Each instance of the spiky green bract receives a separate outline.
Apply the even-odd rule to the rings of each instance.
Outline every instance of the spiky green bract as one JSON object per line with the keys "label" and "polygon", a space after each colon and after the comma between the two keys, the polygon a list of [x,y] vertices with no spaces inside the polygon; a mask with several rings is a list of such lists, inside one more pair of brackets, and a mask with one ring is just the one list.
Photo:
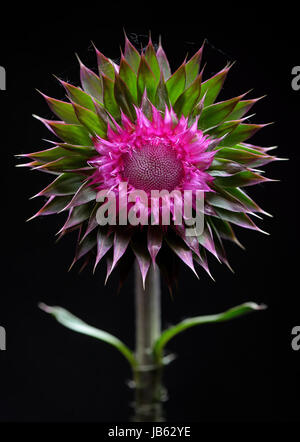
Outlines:
{"label": "spiky green bract", "polygon": [[[121,284],[136,256],[144,281],[151,261],[158,264],[170,287],[176,278],[177,273],[178,257],[194,270],[194,262],[200,265],[209,273],[206,251],[210,253],[229,267],[222,240],[229,240],[241,246],[232,227],[236,226],[261,231],[251,219],[251,215],[266,214],[245,192],[244,187],[271,181],[256,169],[276,159],[268,152],[272,149],[249,144],[248,140],[266,124],[250,124],[244,116],[259,99],[246,99],[245,94],[223,101],[216,101],[231,66],[227,65],[210,79],[203,79],[200,70],[203,47],[173,73],[161,44],[155,49],[151,40],[140,54],[125,36],[125,48],[118,65],[96,49],[98,68],[97,74],[89,69],[80,61],[81,88],[59,80],[66,93],[67,101],[62,101],[43,95],[50,108],[56,116],[56,120],[38,119],[60,140],[54,142],[52,147],[37,152],[20,155],[31,160],[26,166],[56,175],[50,184],[36,195],[46,197],[48,202],[32,217],[65,212],[68,217],[59,232],[59,237],[77,229],[78,237],[75,256],[72,265],[82,258],[84,267],[92,257],[96,266],[103,257],[107,257],[107,277],[117,265],[120,269]],[[211,191],[205,193],[205,220],[203,233],[197,237],[187,237],[181,226],[170,226],[163,230],[157,226],[131,227],[116,226],[100,227],[95,219],[99,205],[96,201],[96,189],[91,186],[89,179],[96,169],[89,162],[96,154],[94,138],[107,139],[108,129],[113,131],[124,122],[124,117],[134,125],[137,118],[136,108],[140,110],[151,122],[153,106],[164,116],[167,108],[176,115],[177,121],[183,116],[188,119],[189,128],[197,121],[197,129],[211,140],[207,150],[216,152],[207,173],[212,177]]]}

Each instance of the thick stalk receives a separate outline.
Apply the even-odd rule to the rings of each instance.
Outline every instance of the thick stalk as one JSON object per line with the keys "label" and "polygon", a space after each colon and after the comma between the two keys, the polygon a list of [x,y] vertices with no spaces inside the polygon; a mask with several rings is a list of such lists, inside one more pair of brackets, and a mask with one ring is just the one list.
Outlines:
{"label": "thick stalk", "polygon": [[143,289],[142,280],[137,263],[136,262],[135,273],[135,303],[136,325],[136,357],[138,366],[135,372],[135,412],[134,421],[141,422],[158,422],[163,421],[162,410],[163,388],[161,383],[162,379],[162,367],[156,364],[153,355],[153,344],[160,335],[161,331],[161,301],[160,276],[158,268],[154,269],[152,265],[146,278],[145,289]]}

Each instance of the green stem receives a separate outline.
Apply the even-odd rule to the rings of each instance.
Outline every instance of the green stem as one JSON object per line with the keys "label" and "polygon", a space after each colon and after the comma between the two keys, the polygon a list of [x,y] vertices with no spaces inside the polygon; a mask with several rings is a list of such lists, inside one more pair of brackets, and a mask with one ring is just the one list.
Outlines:
{"label": "green stem", "polygon": [[162,384],[162,366],[156,363],[153,353],[153,347],[161,333],[161,304],[160,275],[158,269],[150,268],[146,279],[145,288],[143,290],[142,280],[139,269],[136,263],[135,274],[135,301],[136,323],[136,354],[137,366],[134,371],[135,389],[135,415],[133,420],[139,422],[158,422],[163,421],[162,410],[163,389]]}

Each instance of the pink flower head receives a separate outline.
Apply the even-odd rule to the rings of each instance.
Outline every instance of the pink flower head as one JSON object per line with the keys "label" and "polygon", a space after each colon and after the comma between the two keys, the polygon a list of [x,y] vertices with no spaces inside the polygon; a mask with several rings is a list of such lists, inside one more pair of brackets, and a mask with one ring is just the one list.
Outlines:
{"label": "pink flower head", "polygon": [[135,124],[130,121],[123,112],[121,116],[122,127],[113,120],[114,130],[108,124],[107,139],[103,139],[98,136],[94,137],[94,147],[99,154],[89,162],[96,170],[92,176],[90,183],[98,190],[111,189],[118,193],[118,184],[125,181],[128,185],[128,195],[135,190],[143,190],[150,196],[152,190],[166,190],[170,192],[177,190],[181,191],[188,190],[212,191],[209,185],[214,178],[206,171],[211,164],[216,151],[208,151],[211,140],[197,128],[198,119],[189,127],[187,118],[182,115],[179,120],[173,110],[166,107],[164,115],[152,105],[152,119],[148,119],[141,108],[135,108],[137,118]]}

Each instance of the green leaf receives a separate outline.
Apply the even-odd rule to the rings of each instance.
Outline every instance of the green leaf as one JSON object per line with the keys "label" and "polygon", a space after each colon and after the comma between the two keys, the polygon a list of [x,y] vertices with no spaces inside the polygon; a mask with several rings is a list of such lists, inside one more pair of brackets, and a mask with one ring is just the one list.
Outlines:
{"label": "green leaf", "polygon": [[[206,197],[206,201],[211,205],[215,207],[223,208],[224,209],[235,212],[245,212],[249,211],[240,201],[235,198],[227,192],[224,190],[220,188],[216,188],[217,192],[210,192]],[[251,213],[253,211],[251,210],[250,210]]]}
{"label": "green leaf", "polygon": [[73,157],[75,153],[75,158],[81,157],[87,161],[87,159],[95,155],[95,150],[87,147],[70,145],[66,143],[56,143],[58,144],[54,147],[40,151],[27,154],[16,155],[19,156],[39,160],[40,163],[47,162],[51,162],[63,157]]}
{"label": "green leaf", "polygon": [[161,74],[159,65],[154,48],[151,40],[149,40],[149,42],[146,48],[145,53],[145,58],[149,66],[157,80],[159,80]]}
{"label": "green leaf", "polygon": [[203,97],[206,92],[206,94],[204,105],[206,106],[210,105],[214,102],[222,88],[224,82],[228,72],[231,66],[227,66],[218,73],[209,79],[202,83],[201,92],[201,98]]}
{"label": "green leaf", "polygon": [[77,154],[75,155],[80,155],[85,157],[88,158],[95,156],[96,152],[94,148],[94,146],[85,146],[77,145],[66,143],[56,143],[57,145],[58,146],[68,151]]}
{"label": "green leaf", "polygon": [[[230,115],[233,110],[237,104],[240,100],[242,96],[238,96],[229,100],[210,105],[204,108],[201,114],[199,121],[199,126],[202,130],[204,129],[211,128],[219,124],[226,119],[227,116]],[[233,118],[230,119],[233,120]]]}
{"label": "green leaf", "polygon": [[40,93],[42,94],[53,113],[59,117],[62,120],[67,123],[73,123],[78,124],[79,122],[77,117],[74,111],[72,104],[49,97],[44,94]]}
{"label": "green leaf", "polygon": [[87,255],[93,250],[96,245],[96,240],[97,242],[96,236],[96,232],[94,231],[87,236],[78,243],[77,243],[76,247],[76,251],[74,259],[69,269],[69,272],[75,263],[83,257]]}
{"label": "green leaf", "polygon": [[102,102],[103,96],[103,90],[102,81],[94,72],[89,69],[81,62],[79,58],[78,59],[78,60],[80,64],[80,77],[83,89],[88,94]]}
{"label": "green leaf", "polygon": [[260,175],[249,170],[244,170],[246,171],[239,172],[233,175],[224,177],[216,177],[214,181],[218,186],[225,187],[240,187],[253,185],[264,182],[273,181]]}
{"label": "green leaf", "polygon": [[244,315],[253,311],[258,311],[263,310],[267,307],[264,305],[259,305],[255,303],[251,302],[247,302],[232,308],[222,313],[212,315],[200,316],[186,319],[164,331],[155,343],[153,351],[157,363],[161,364],[162,360],[163,350],[165,346],[172,338],[176,336],[180,333],[190,328],[195,326],[209,323],[224,322],[238,317]]}
{"label": "green leaf", "polygon": [[126,60],[136,74],[138,71],[139,66],[140,62],[140,58],[141,58],[138,52],[128,39],[126,35],[125,36],[125,46],[124,55]]}
{"label": "green leaf", "polygon": [[[148,100],[147,94],[144,94],[141,102],[140,107],[144,115],[150,120],[152,119],[152,104],[149,99]],[[158,94],[158,90],[157,88],[157,92]]]}
{"label": "green leaf", "polygon": [[244,213],[234,212],[229,211],[225,209],[217,208],[215,208],[216,216],[221,219],[237,225],[241,227],[249,229],[258,231],[262,233],[267,233],[259,229],[256,225],[251,219],[249,216]]}
{"label": "green leaf", "polygon": [[98,69],[100,77],[103,74],[110,78],[110,79],[114,80],[115,76],[115,70],[113,65],[110,59],[109,59],[105,56],[96,48],[95,48],[97,59]]}
{"label": "green leaf", "polygon": [[99,231],[99,225],[96,218],[97,213],[99,206],[100,208],[100,203],[95,203],[94,201],[90,203],[91,205],[91,209],[89,215],[88,221],[87,221],[85,230],[81,240],[80,241],[80,242],[84,240],[94,229],[98,228],[97,231]]}
{"label": "green leaf", "polygon": [[55,134],[60,138],[67,143],[76,145],[91,146],[93,145],[92,141],[87,130],[83,126],[79,125],[71,124],[67,124],[63,122],[57,121],[47,120],[40,117],[34,115],[34,117],[43,122],[48,129]]}
{"label": "green leaf", "polygon": [[159,46],[156,53],[157,60],[161,71],[165,80],[166,82],[171,75],[171,71],[169,63],[165,53],[162,47],[161,42],[159,39]]}
{"label": "green leaf", "polygon": [[252,107],[255,103],[261,99],[262,97],[261,98],[245,100],[240,101],[236,106],[233,111],[230,115],[230,119],[233,120],[242,118]]}
{"label": "green leaf", "polygon": [[140,103],[145,90],[146,88],[148,99],[153,103],[155,99],[156,90],[158,85],[158,82],[155,77],[149,65],[146,60],[144,55],[142,55],[137,75],[137,83],[138,99],[138,103]]}
{"label": "green leaf", "polygon": [[181,95],[185,88],[186,83],[186,79],[185,64],[183,63],[173,74],[167,81],[166,83],[166,87],[168,92],[170,102],[172,106],[173,106],[180,95]]}
{"label": "green leaf", "polygon": [[219,260],[223,263],[234,273],[234,272],[229,263],[226,254],[222,239],[213,223],[210,223],[210,227],[212,228],[213,237],[216,253],[218,257]]}
{"label": "green leaf", "polygon": [[67,229],[69,229],[84,222],[84,221],[88,219],[93,208],[94,204],[93,202],[88,202],[90,203],[83,204],[74,208],[70,209],[69,215],[64,225],[58,234]]}
{"label": "green leaf", "polygon": [[182,114],[186,117],[190,115],[194,107],[197,102],[200,95],[201,87],[201,74],[196,79],[178,98],[174,106],[174,111],[179,118]]}
{"label": "green leaf", "polygon": [[68,195],[69,196],[51,196],[42,208],[35,214],[30,218],[26,221],[32,220],[38,216],[55,214],[63,210],[67,205],[72,197]]}
{"label": "green leaf", "polygon": [[85,182],[84,182],[74,195],[67,207],[68,208],[79,206],[88,202],[96,200],[96,198],[97,192],[93,189]]}
{"label": "green leaf", "polygon": [[238,145],[235,145],[231,147],[223,147],[217,150],[217,152],[214,158],[220,158],[227,159],[249,166],[260,166],[265,164],[275,159],[275,157],[265,154],[261,152]]}
{"label": "green leaf", "polygon": [[104,75],[102,75],[103,85],[103,100],[105,109],[114,117],[118,119],[119,117],[120,119],[120,110],[115,98],[114,93],[114,81],[113,81],[108,77]]}
{"label": "green leaf", "polygon": [[107,112],[103,105],[95,101],[94,100],[94,104],[97,116],[98,116],[99,122],[105,134],[107,133],[107,128],[109,117]]}
{"label": "green leaf", "polygon": [[219,260],[217,253],[216,253],[214,241],[212,233],[210,226],[206,224],[203,230],[202,234],[197,237],[199,244],[211,253]]}
{"label": "green leaf", "polygon": [[237,121],[231,121],[225,122],[219,125],[212,128],[207,129],[203,132],[210,134],[208,135],[218,138],[222,137],[226,135],[228,136],[232,131],[240,125],[240,120],[235,120]]}
{"label": "green leaf", "polygon": [[214,159],[209,169],[209,173],[213,176],[218,177],[226,177],[234,174],[241,171],[245,170],[244,166],[236,162],[232,161],[228,159],[218,158],[214,158]]}
{"label": "green leaf", "polygon": [[74,102],[84,107],[93,111],[94,111],[94,106],[92,98],[86,93],[81,89],[61,80],[59,80],[66,90],[67,93],[69,98]]}
{"label": "green leaf", "polygon": [[82,184],[82,177],[73,173],[64,173],[60,175],[50,184],[35,196],[57,196],[74,195],[79,188]]}
{"label": "green leaf", "polygon": [[78,119],[79,120],[81,124],[83,124],[92,135],[98,135],[102,138],[106,136],[106,131],[103,126],[103,121],[98,119],[98,115],[94,112],[79,105],[75,103],[73,103],[74,109]]}
{"label": "green leaf", "polygon": [[155,104],[156,108],[160,110],[165,111],[165,108],[166,104],[169,108],[169,99],[168,94],[163,76],[162,74],[156,92],[155,100]]}
{"label": "green leaf", "polygon": [[245,192],[238,188],[233,187],[235,188],[226,188],[226,193],[231,195],[231,196],[237,200],[249,211],[262,213],[266,215],[270,215],[258,206]]}
{"label": "green leaf", "polygon": [[123,57],[122,56],[120,66],[119,75],[126,85],[131,94],[133,98],[134,103],[137,104],[137,77],[135,73],[127,62],[125,58]]}
{"label": "green leaf", "polygon": [[237,238],[229,222],[224,220],[220,218],[210,217],[209,215],[209,222],[214,224],[221,238],[227,240],[231,241],[236,244],[240,247],[244,249],[244,248]]}
{"label": "green leaf", "polygon": [[64,149],[61,147],[57,146],[49,149],[47,149],[40,151],[22,155],[23,156],[34,159],[39,160],[43,162],[50,162],[62,157],[63,156],[69,153]]}
{"label": "green leaf", "polygon": [[120,340],[118,338],[107,332],[96,328],[89,325],[66,310],[61,307],[57,307],[55,306],[51,307],[44,304],[45,303],[40,303],[39,306],[45,312],[53,315],[58,322],[64,326],[72,330],[85,335],[93,337],[109,344],[116,348],[129,362],[133,369],[137,367],[137,362],[134,356],[132,351]]}
{"label": "green leaf", "polygon": [[65,172],[86,167],[87,167],[87,161],[86,159],[81,157],[82,156],[71,155],[73,156],[66,157],[62,157],[47,163],[46,163],[36,166],[36,169],[41,170],[46,170],[54,172]]}
{"label": "green leaf", "polygon": [[213,206],[236,212],[244,212],[251,213],[256,212],[264,214],[270,216],[270,215],[258,206],[245,192],[238,188],[233,187],[231,188],[219,188],[214,182],[214,188],[216,192],[207,194],[206,198],[207,202]]}
{"label": "green leaf", "polygon": [[133,121],[134,121],[135,117],[135,112],[133,104],[133,98],[125,83],[122,79],[117,73],[116,75],[114,88],[114,92],[115,98],[117,103],[125,114]]}
{"label": "green leaf", "polygon": [[200,68],[200,66],[202,55],[204,43],[203,43],[202,47],[198,50],[190,60],[186,63],[186,68],[185,66],[186,72],[186,87],[190,86],[194,81],[198,75]]}
{"label": "green leaf", "polygon": [[221,141],[219,145],[222,146],[230,147],[234,145],[242,142],[252,137],[257,131],[266,126],[266,124],[240,124],[223,140]]}

